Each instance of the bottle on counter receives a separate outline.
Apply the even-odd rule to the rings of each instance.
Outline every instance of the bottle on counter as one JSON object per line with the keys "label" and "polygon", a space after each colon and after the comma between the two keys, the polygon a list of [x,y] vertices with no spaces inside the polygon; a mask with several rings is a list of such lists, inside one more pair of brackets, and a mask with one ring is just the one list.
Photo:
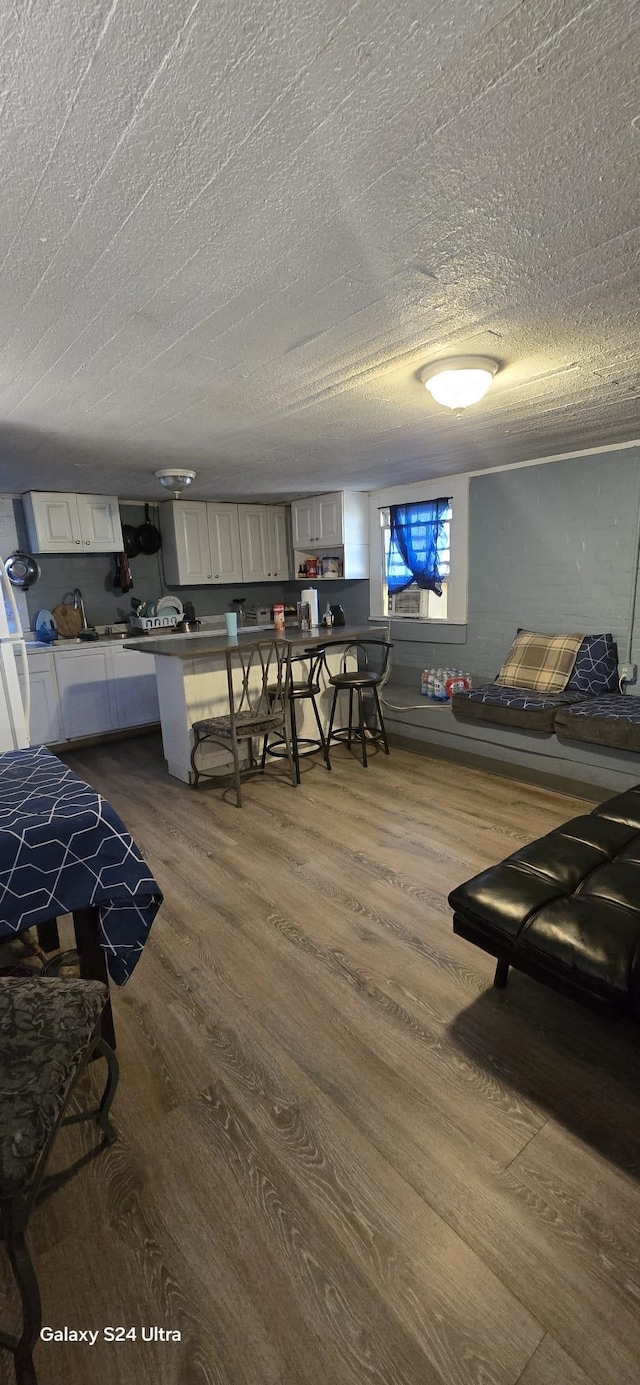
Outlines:
{"label": "bottle on counter", "polygon": [[327,601],[324,613],[323,612],[322,623],[325,628],[331,628],[333,624],[333,615],[329,601]]}
{"label": "bottle on counter", "polygon": [[274,631],[277,636],[285,634],[285,610],[283,602],[273,605],[273,617]]}

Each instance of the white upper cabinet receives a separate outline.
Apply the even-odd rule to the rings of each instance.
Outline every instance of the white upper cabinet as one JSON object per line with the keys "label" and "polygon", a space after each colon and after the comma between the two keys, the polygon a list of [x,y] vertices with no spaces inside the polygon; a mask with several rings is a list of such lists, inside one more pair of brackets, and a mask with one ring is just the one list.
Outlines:
{"label": "white upper cabinet", "polygon": [[243,580],[237,505],[233,504],[185,501],[173,501],[160,505],[160,524],[163,540],[163,556],[166,579],[169,585],[191,586],[239,582]]}
{"label": "white upper cabinet", "polygon": [[340,558],[343,576],[348,579],[369,577],[368,520],[368,493],[349,491],[324,494],[292,502],[291,510],[294,556],[296,567],[305,554],[310,556],[327,551]]}
{"label": "white upper cabinet", "polygon": [[282,580],[288,580],[290,576],[290,567],[287,532],[286,506],[268,506],[267,510],[269,545],[269,564],[272,577]]}
{"label": "white upper cabinet", "polygon": [[215,583],[227,583],[242,582],[243,574],[238,515],[238,506],[234,504],[206,502],[206,506],[209,530],[211,573],[209,580]]}
{"label": "white upper cabinet", "polygon": [[78,507],[82,547],[87,551],[116,553],[122,551],[123,542],[118,500],[114,497],[99,495],[83,495],[76,496]]}
{"label": "white upper cabinet", "polygon": [[287,538],[286,512],[284,506],[238,505],[243,579],[246,582],[268,581],[277,579],[288,580],[290,573]]}
{"label": "white upper cabinet", "polygon": [[206,503],[177,501],[160,505],[160,527],[162,532],[164,565],[167,582],[173,585],[200,585],[212,582],[211,557]]}
{"label": "white upper cabinet", "polygon": [[117,497],[40,492],[30,492],[23,496],[23,502],[30,546],[33,552],[46,553],[74,552],[78,550],[113,553],[121,551],[123,546],[122,532]]}
{"label": "white upper cabinet", "polygon": [[343,509],[343,492],[335,492],[292,502],[292,524],[294,549],[302,550],[328,546],[338,546],[344,543]]}
{"label": "white upper cabinet", "polygon": [[256,582],[271,579],[269,531],[267,507],[260,505],[242,505],[238,507],[242,566],[242,574],[244,582]]}

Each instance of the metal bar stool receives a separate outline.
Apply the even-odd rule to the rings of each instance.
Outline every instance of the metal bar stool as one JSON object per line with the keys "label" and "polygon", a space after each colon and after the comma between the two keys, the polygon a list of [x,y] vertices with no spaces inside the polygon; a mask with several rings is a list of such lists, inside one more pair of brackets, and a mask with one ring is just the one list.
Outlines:
{"label": "metal bar stool", "polygon": [[[388,640],[351,641],[343,650],[341,671],[328,677],[334,689],[327,741],[330,746],[332,740],[345,741],[350,749],[353,740],[360,743],[363,767],[368,767],[367,754],[367,745],[382,745],[385,754],[389,755],[389,746],[381,708],[378,689],[386,674],[392,644]],[[334,729],[334,724],[338,693],[349,690],[349,719],[347,727]],[[373,695],[377,724],[373,727],[366,726],[364,712],[364,695],[367,691]],[[382,650],[381,664],[378,670],[369,668],[369,652],[372,647]],[[357,651],[361,666],[351,671],[346,669],[347,657]],[[358,724],[354,727],[353,718],[354,693],[358,703]]]}
{"label": "metal bar stool", "polygon": [[[316,699],[320,692],[320,672],[324,664],[325,656],[325,647],[306,648],[303,653],[292,658],[291,663],[291,678],[288,695],[290,707],[291,746],[296,775],[296,782],[300,783],[300,758],[321,750],[327,770],[331,770],[328,741],[324,733]],[[296,704],[303,701],[310,701],[318,730],[318,738],[298,736],[296,720]],[[278,737],[269,744],[263,747],[263,769],[267,754],[275,756],[286,756],[286,747],[284,737]],[[308,662],[309,667],[306,679],[296,680],[294,666]],[[270,696],[275,696],[277,690],[274,685],[267,690]],[[301,745],[308,748],[301,751]]]}

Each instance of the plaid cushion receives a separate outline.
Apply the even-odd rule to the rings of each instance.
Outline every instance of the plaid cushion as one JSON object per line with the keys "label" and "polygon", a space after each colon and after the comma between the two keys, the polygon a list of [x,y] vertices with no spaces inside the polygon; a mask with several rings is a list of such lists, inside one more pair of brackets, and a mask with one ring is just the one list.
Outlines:
{"label": "plaid cushion", "polygon": [[564,691],[570,678],[583,638],[583,634],[555,636],[524,631],[519,631],[496,680],[500,684],[515,688],[525,688],[534,691],[551,693]]}

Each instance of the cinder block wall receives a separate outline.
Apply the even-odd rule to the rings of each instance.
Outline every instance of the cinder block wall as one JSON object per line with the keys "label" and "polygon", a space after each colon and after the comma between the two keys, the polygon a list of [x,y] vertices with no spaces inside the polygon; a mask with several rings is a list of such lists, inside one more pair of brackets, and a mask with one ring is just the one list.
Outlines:
{"label": "cinder block wall", "polygon": [[[490,680],[499,668],[518,626],[559,633],[612,631],[619,642],[622,658],[629,606],[634,533],[640,498],[640,448],[580,457],[476,477],[470,480],[469,623],[462,643],[402,640],[396,644],[395,665],[411,678],[415,670],[434,665],[463,666],[478,681]],[[635,661],[640,660],[640,600],[636,614]]]}

